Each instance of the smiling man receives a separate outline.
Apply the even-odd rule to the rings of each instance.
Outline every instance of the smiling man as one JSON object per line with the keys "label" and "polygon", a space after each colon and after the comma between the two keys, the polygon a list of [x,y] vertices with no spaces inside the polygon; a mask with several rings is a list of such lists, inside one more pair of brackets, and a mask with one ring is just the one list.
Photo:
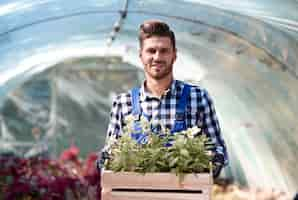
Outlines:
{"label": "smiling man", "polygon": [[[211,139],[215,146],[213,150],[214,155],[214,177],[218,176],[223,166],[228,164],[226,145],[221,135],[220,128],[213,103],[206,90],[198,86],[194,86],[178,80],[175,80],[173,74],[173,66],[177,57],[177,52],[174,32],[169,27],[166,23],[158,20],[148,20],[141,25],[139,31],[139,39],[140,45],[139,56],[144,68],[145,76],[145,80],[141,86],[133,89],[129,92],[120,94],[114,99],[111,112],[110,121],[107,133],[107,139],[106,144],[109,144],[111,140],[116,142],[122,133],[122,129],[125,125],[125,116],[134,115],[136,124],[142,115],[152,122],[152,132],[159,132],[161,128],[160,124],[169,129],[172,133],[180,131],[196,126],[201,127],[201,134],[204,134]],[[108,158],[109,146],[105,145],[101,155],[101,165]]]}

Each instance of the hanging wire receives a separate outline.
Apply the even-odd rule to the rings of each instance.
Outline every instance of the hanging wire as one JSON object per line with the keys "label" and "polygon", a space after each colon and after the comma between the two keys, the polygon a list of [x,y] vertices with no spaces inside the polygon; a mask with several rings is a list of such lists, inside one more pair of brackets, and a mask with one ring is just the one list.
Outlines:
{"label": "hanging wire", "polygon": [[109,48],[109,46],[110,48],[113,42],[116,38],[121,29],[122,26],[125,19],[127,15],[128,4],[128,0],[125,0],[124,7],[119,11],[120,15],[120,17],[114,24],[113,28],[106,41],[106,46],[108,50]]}

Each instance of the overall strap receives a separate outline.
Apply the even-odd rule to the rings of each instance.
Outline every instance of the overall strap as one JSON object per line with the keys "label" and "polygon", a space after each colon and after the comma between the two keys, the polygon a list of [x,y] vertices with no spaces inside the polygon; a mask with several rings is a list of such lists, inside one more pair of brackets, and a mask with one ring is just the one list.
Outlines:
{"label": "overall strap", "polygon": [[140,117],[141,113],[140,104],[139,93],[140,95],[140,89],[139,87],[135,87],[137,88],[133,88],[131,91],[132,99],[132,114],[136,117]]}
{"label": "overall strap", "polygon": [[136,87],[131,90],[132,104],[132,115],[134,116],[133,133],[132,131],[131,136],[137,143],[142,144],[148,143],[147,142],[147,135],[142,132],[142,127],[140,122],[140,118],[142,114],[140,104],[140,88]]}
{"label": "overall strap", "polygon": [[171,131],[172,133],[184,130],[186,129],[185,115],[187,103],[188,97],[190,96],[190,92],[191,86],[187,84],[185,84],[183,88],[182,94],[177,106],[176,111],[175,121],[174,122],[174,126]]}

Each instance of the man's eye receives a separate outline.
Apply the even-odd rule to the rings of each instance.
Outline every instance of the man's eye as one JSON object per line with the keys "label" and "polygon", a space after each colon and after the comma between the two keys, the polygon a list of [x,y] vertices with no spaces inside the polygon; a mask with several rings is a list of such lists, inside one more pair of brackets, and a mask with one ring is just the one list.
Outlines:
{"label": "man's eye", "polygon": [[164,53],[162,54],[167,53],[169,52],[169,49],[162,49],[161,48],[160,53]]}
{"label": "man's eye", "polygon": [[153,54],[156,52],[155,49],[148,49],[147,52]]}

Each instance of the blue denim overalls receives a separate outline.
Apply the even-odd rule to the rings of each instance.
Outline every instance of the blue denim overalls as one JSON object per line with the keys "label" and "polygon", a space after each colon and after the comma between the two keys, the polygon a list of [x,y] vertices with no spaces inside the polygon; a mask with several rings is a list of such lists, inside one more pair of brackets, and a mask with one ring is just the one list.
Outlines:
{"label": "blue denim overalls", "polygon": [[[147,117],[144,113],[142,113],[140,105],[140,88],[134,88],[131,90],[132,102],[132,115],[134,116],[133,133],[131,133],[131,137],[136,140],[138,144],[143,144],[147,143],[148,139],[147,134],[142,132],[142,128],[141,126],[140,119],[142,115],[147,119],[148,119],[148,115]],[[186,84],[185,84],[183,88],[182,94],[180,99],[176,108],[176,114],[173,129],[172,127],[171,132],[172,134],[176,132],[181,131],[186,129],[185,114],[187,102],[187,100],[190,94],[190,90],[191,86]],[[153,130],[152,130],[152,132],[157,132]]]}

